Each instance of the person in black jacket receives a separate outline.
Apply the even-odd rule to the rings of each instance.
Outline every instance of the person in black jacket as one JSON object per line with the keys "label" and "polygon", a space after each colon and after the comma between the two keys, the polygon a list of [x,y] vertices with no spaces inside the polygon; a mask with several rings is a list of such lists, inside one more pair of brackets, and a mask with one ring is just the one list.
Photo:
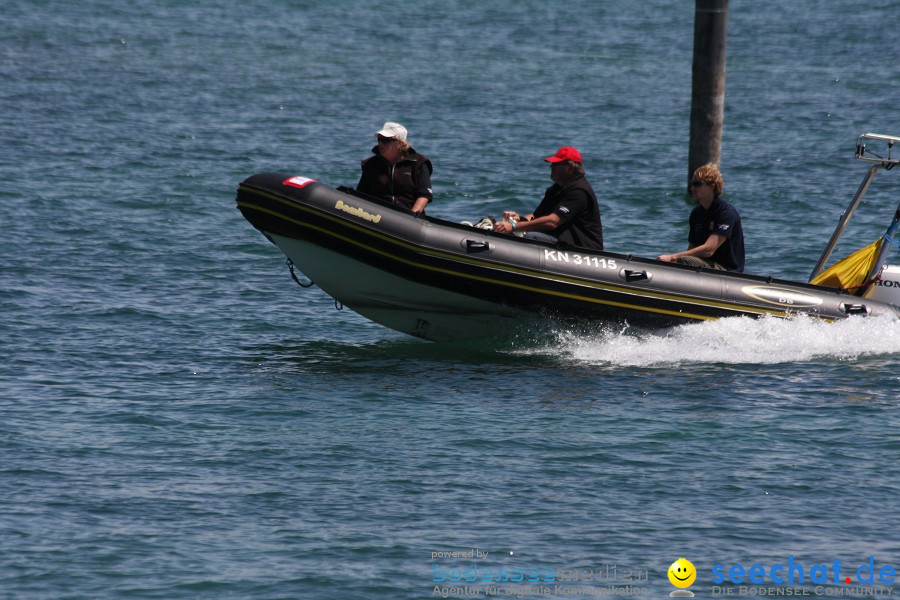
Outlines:
{"label": "person in black jacket", "polygon": [[743,272],[745,264],[745,252],[741,218],[733,206],[721,198],[724,182],[718,166],[713,163],[708,163],[696,169],[690,182],[692,198],[699,204],[690,214],[689,221],[688,250],[657,256],[658,260],[728,271]]}
{"label": "person in black jacket", "polygon": [[603,251],[602,225],[598,200],[592,188],[586,179],[580,152],[572,146],[560,147],[555,155],[543,159],[551,164],[551,178],[554,184],[547,189],[541,202],[534,212],[524,217],[513,211],[503,211],[503,220],[494,224],[493,230],[502,233],[524,232],[526,237],[561,242],[570,245]]}
{"label": "person in black jacket", "polygon": [[433,199],[431,183],[432,164],[428,158],[416,152],[407,141],[408,130],[398,123],[386,122],[381,130],[376,132],[377,144],[372,150],[374,156],[362,161],[362,174],[356,189],[361,192],[406,208],[417,213],[423,213],[426,205]]}

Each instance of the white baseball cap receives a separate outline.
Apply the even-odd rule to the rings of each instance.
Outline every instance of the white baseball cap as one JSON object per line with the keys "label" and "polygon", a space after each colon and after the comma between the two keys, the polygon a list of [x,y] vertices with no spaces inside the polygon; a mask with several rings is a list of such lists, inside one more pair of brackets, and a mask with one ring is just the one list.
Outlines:
{"label": "white baseball cap", "polygon": [[388,138],[395,138],[403,141],[407,141],[407,129],[398,123],[394,122],[385,122],[383,128],[375,134],[376,137],[380,136]]}

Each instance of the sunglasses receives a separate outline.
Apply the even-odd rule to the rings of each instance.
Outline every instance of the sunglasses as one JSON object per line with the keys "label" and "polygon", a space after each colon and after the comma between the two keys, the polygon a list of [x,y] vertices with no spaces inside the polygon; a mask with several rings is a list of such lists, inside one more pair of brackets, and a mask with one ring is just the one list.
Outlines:
{"label": "sunglasses", "polygon": [[691,187],[699,187],[705,184],[705,182],[701,180],[692,180],[690,183]]}
{"label": "sunglasses", "polygon": [[378,137],[377,141],[379,142],[377,143],[383,143],[385,144],[390,143],[396,141],[396,138],[395,138]]}

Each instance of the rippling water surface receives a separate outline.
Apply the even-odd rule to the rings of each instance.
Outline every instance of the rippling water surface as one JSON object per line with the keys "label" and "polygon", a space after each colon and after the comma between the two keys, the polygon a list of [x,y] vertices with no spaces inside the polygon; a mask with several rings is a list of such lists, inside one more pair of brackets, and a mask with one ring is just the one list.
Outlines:
{"label": "rippling water surface", "polygon": [[[553,331],[490,345],[430,345],[386,330],[291,282],[281,256],[233,207],[236,184],[256,171],[289,171],[337,185],[352,184],[382,122],[399,119],[435,165],[434,215],[459,220],[534,206],[549,178],[542,158],[566,143],[580,147],[601,202],[608,248],[647,257],[683,247],[688,209],[682,194],[686,174],[693,12],[689,2],[415,2],[173,2],[10,0],[0,15],[0,356],[0,598],[427,598],[458,589],[469,568],[595,573],[594,588],[637,586],[639,598],[668,595],[667,567],[682,555],[697,567],[696,595],[712,596],[713,565],[798,563],[845,566],[841,578],[865,564],[900,566],[897,534],[900,324],[876,319],[838,323],[735,319],[654,332],[621,327]],[[728,196],[743,214],[750,272],[804,280],[866,168],[852,159],[856,136],[867,131],[899,135],[900,73],[892,56],[897,2],[731,3],[723,164]],[[897,205],[897,173],[880,174],[838,254],[877,238]],[[532,597],[569,597],[574,593],[552,587]],[[480,559],[436,556],[478,548]]]}

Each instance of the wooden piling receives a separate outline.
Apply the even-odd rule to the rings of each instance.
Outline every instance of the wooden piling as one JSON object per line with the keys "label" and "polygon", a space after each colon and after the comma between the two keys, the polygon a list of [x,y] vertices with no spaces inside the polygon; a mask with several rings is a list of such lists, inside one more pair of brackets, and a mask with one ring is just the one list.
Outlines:
{"label": "wooden piling", "polygon": [[724,117],[726,48],[728,0],[696,0],[692,76],[692,92],[689,156],[688,184],[695,169],[708,162],[721,163],[721,140]]}

